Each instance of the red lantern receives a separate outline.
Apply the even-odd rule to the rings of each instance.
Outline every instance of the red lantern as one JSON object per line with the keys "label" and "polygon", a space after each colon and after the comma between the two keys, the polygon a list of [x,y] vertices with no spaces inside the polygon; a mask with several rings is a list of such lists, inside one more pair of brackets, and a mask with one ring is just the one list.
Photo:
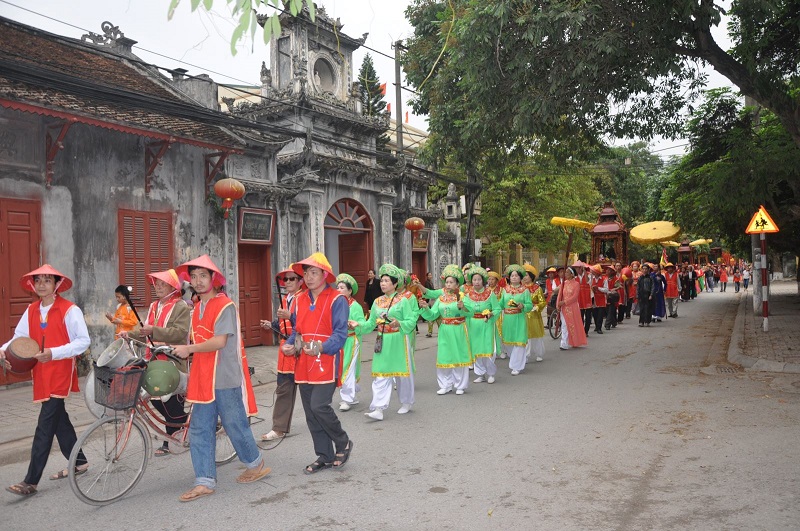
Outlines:
{"label": "red lantern", "polygon": [[404,225],[406,229],[413,231],[417,231],[422,230],[425,226],[425,221],[418,217],[412,217],[405,220]]}
{"label": "red lantern", "polygon": [[240,199],[244,196],[246,191],[244,185],[236,179],[230,178],[225,178],[218,181],[214,186],[214,193],[223,200],[221,205],[224,210],[224,217],[226,220],[229,216],[229,211],[235,201]]}

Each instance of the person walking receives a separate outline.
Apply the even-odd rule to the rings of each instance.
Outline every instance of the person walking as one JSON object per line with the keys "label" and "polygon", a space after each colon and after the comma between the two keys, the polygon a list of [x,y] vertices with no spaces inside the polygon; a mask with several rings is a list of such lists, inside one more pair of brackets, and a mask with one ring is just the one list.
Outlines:
{"label": "person walking", "polygon": [[366,311],[369,312],[375,299],[383,294],[380,287],[379,279],[377,278],[373,269],[369,269],[367,275],[368,279],[364,287],[364,302]]}
{"label": "person walking", "polygon": [[189,430],[190,453],[195,474],[195,485],[179,497],[180,502],[190,502],[215,493],[217,480],[216,476],[215,451],[217,424],[219,419],[245,469],[237,478],[238,483],[252,483],[271,473],[251,431],[247,417],[258,414],[241,335],[241,326],[236,306],[221,289],[227,281],[207,254],[176,267],[179,277],[188,277],[200,300],[192,311],[191,345],[180,344],[173,347],[175,355],[183,359],[193,355],[186,393],[186,401],[193,404]]}
{"label": "person walking", "polygon": [[568,350],[574,347],[586,346],[588,343],[582,324],[579,305],[578,302],[580,294],[580,285],[575,276],[575,270],[571,267],[567,267],[565,271],[565,279],[560,289],[557,303],[557,307],[560,311],[562,330],[560,350]]}
{"label": "person walking", "polygon": [[425,299],[420,300],[421,316],[428,321],[441,318],[442,322],[437,335],[436,377],[439,388],[436,394],[443,395],[455,390],[457,395],[463,395],[468,387],[469,379],[469,367],[473,362],[473,358],[468,340],[466,321],[469,312],[465,307],[459,288],[464,282],[462,270],[454,263],[444,267],[440,277],[444,284],[444,293],[435,299],[431,308]]}
{"label": "person walking", "polygon": [[360,389],[358,383],[360,379],[361,354],[361,347],[362,339],[361,326],[365,319],[365,315],[361,306],[353,297],[358,291],[358,285],[356,281],[350,274],[340,273],[336,278],[338,292],[347,299],[349,307],[348,324],[348,335],[343,350],[344,356],[340,392],[341,401],[339,407],[339,411],[349,411],[353,405],[359,404],[356,396]]}
{"label": "person walking", "polygon": [[413,333],[419,314],[412,300],[400,296],[398,288],[405,272],[393,264],[383,264],[379,269],[380,286],[383,294],[374,301],[369,313],[369,319],[360,327],[365,335],[377,328],[378,332],[372,364],[372,387],[373,397],[366,416],[377,421],[384,420],[384,411],[389,407],[393,386],[393,381],[397,381],[397,392],[401,405],[398,414],[407,414],[415,402],[414,375],[415,371],[414,358],[410,337]]}
{"label": "person walking", "polygon": [[595,325],[595,332],[599,334],[603,334],[603,323],[606,311],[607,303],[607,296],[606,298],[607,288],[605,287],[607,280],[603,274],[603,269],[601,264],[596,264],[590,267],[592,275],[590,280],[593,296],[593,314]]}
{"label": "person walking", "polygon": [[665,267],[664,280],[665,278],[665,288],[664,293],[669,317],[675,318],[678,317],[678,299],[681,289],[680,276],[676,270],[674,264],[668,262]]}
{"label": "person walking", "polygon": [[277,371],[277,382],[272,417],[272,429],[261,437],[261,441],[272,441],[281,439],[289,433],[298,389],[295,380],[295,372],[296,356],[287,354],[280,348],[295,328],[290,316],[294,313],[294,304],[297,296],[304,288],[303,278],[294,271],[291,266],[287,269],[280,272],[275,276],[279,287],[285,289],[285,294],[281,295],[281,306],[276,312],[276,318],[272,321],[261,321],[262,328],[276,330],[284,337],[279,341]]}
{"label": "person walking", "polygon": [[490,384],[494,383],[497,370],[495,360],[497,350],[495,333],[496,327],[495,322],[501,312],[499,301],[492,291],[485,286],[489,278],[487,270],[479,266],[474,266],[467,270],[467,279],[473,288],[464,296],[464,304],[471,316],[467,320],[467,326],[470,350],[474,359],[474,373],[476,377],[472,383],[481,383],[485,381]]}
{"label": "person walking", "polygon": [[652,318],[653,286],[654,281],[650,273],[650,268],[649,264],[645,263],[641,265],[642,274],[637,283],[637,299],[640,311],[639,318],[639,327],[649,326]]}
{"label": "person walking", "polygon": [[529,290],[522,285],[521,281],[526,272],[519,264],[511,264],[505,268],[507,284],[503,289],[499,303],[503,313],[503,318],[501,334],[504,350],[509,351],[509,367],[512,375],[518,375],[525,367],[525,349],[528,339],[526,313],[532,311],[532,303]]}
{"label": "person walking", "polygon": [[666,318],[667,314],[665,298],[666,281],[664,276],[661,273],[659,264],[649,264],[652,271],[651,276],[653,278],[652,295],[652,303],[651,310],[653,314],[652,319],[659,323]]}
{"label": "person walking", "polygon": [[[25,479],[5,489],[11,493],[25,497],[35,494],[49,457],[54,437],[58,442],[61,453],[68,461],[78,438],[65,407],[65,400],[70,394],[79,392],[77,369],[75,359],[86,351],[91,344],[83,313],[75,304],[63,298],[60,293],[68,291],[73,284],[71,280],[48,263],[20,277],[20,284],[24,290],[36,295],[39,299],[27,306],[16,327],[12,339],[0,347],[0,364],[6,369],[13,368],[6,358],[6,351],[11,343],[18,338],[30,338],[40,346],[32,372],[33,388],[33,402],[41,404],[36,428],[31,448],[31,457]],[[90,465],[81,450],[77,458],[74,473],[78,475],[86,472]],[[50,477],[51,481],[69,477],[69,469],[64,469]]]}
{"label": "person walking", "polygon": [[587,336],[591,327],[593,312],[592,313],[593,301],[590,276],[587,265],[582,262],[575,262],[572,266],[581,289],[578,302],[584,324],[584,331]]}
{"label": "person walking", "polygon": [[525,354],[526,364],[532,357],[537,362],[542,362],[545,354],[544,335],[544,326],[541,311],[545,309],[548,304],[540,287],[535,281],[537,275],[537,271],[535,267],[529,264],[523,264],[526,273],[523,279],[523,284],[530,292],[532,306],[532,310],[525,314],[526,318],[528,337]]}
{"label": "person walking", "polygon": [[336,280],[330,263],[323,253],[316,252],[307,258],[292,265],[293,272],[302,276],[307,289],[298,295],[294,309],[295,329],[281,348],[287,355],[298,355],[295,367],[295,375],[304,409],[308,428],[312,438],[316,459],[303,470],[307,475],[328,468],[342,469],[348,461],[354,444],[346,432],[331,405],[334,391],[341,383],[343,356],[342,349],[347,339],[349,308],[347,301],[339,292],[328,285]]}
{"label": "person walking", "polygon": [[121,333],[131,331],[137,324],[137,318],[127,301],[126,296],[129,292],[128,286],[120,285],[115,290],[115,298],[117,302],[117,306],[114,315],[109,312],[105,314],[106,318],[115,326],[115,338],[121,337]]}
{"label": "person walking", "polygon": [[742,272],[742,276],[743,288],[746,292],[747,291],[751,276],[750,266],[744,266]]}
{"label": "person walking", "polygon": [[727,266],[722,266],[719,273],[720,275],[720,292],[725,292],[727,287],[728,279],[728,270]]}

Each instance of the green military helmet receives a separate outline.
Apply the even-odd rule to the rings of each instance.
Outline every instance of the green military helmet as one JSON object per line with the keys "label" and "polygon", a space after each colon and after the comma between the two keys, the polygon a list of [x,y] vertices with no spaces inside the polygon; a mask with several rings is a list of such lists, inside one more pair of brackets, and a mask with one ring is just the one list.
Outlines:
{"label": "green military helmet", "polygon": [[180,382],[180,375],[178,370],[174,364],[169,361],[154,360],[149,362],[142,383],[142,387],[150,396],[162,396],[171,394],[177,389]]}

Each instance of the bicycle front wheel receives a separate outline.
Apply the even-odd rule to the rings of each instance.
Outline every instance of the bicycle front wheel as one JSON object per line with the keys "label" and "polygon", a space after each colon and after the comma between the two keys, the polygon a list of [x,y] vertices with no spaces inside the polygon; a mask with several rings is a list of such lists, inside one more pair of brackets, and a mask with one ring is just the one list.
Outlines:
{"label": "bicycle front wheel", "polygon": [[[127,417],[102,417],[95,422],[80,436],[71,453],[69,461],[69,481],[74,494],[82,501],[88,504],[100,506],[109,504],[119,499],[136,486],[145,471],[150,451],[150,443],[146,429],[138,419],[134,419],[130,425]],[[89,466],[87,471],[77,476],[74,471],[81,450],[85,456]]]}
{"label": "bicycle front wheel", "polygon": [[560,338],[561,334],[561,321],[559,312],[553,312],[551,315],[551,322],[548,328],[551,338],[556,339]]}
{"label": "bicycle front wheel", "polygon": [[[223,427],[221,421],[218,420],[216,435],[216,443],[215,462],[217,466],[226,464],[234,460],[237,455],[237,453],[230,439]],[[251,424],[252,420],[251,417],[248,417],[248,424]]]}

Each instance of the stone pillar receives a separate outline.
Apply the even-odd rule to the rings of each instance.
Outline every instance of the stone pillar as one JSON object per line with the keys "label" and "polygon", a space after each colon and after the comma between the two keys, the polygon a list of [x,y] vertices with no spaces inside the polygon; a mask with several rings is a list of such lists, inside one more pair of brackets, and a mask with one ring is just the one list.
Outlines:
{"label": "stone pillar", "polygon": [[234,303],[238,305],[239,290],[238,265],[238,237],[237,224],[238,216],[236,212],[232,212],[228,220],[224,221],[224,238],[223,243],[224,255],[222,264],[218,264],[226,279],[226,292],[228,296]]}
{"label": "stone pillar", "polygon": [[393,218],[392,214],[393,200],[396,194],[390,190],[382,190],[378,198],[379,217],[377,237],[379,242],[378,255],[378,262],[375,267],[376,271],[383,263],[393,263]]}
{"label": "stone pillar", "polygon": [[556,261],[555,256],[552,252],[548,252],[546,256],[546,266],[554,265]]}
{"label": "stone pillar", "polygon": [[310,245],[311,253],[316,252],[325,252],[324,245],[324,220],[327,210],[323,202],[324,196],[324,190],[316,185],[308,186],[309,202],[309,223]]}
{"label": "stone pillar", "polygon": [[533,247],[532,252],[531,264],[539,271],[541,268],[539,250]]}

